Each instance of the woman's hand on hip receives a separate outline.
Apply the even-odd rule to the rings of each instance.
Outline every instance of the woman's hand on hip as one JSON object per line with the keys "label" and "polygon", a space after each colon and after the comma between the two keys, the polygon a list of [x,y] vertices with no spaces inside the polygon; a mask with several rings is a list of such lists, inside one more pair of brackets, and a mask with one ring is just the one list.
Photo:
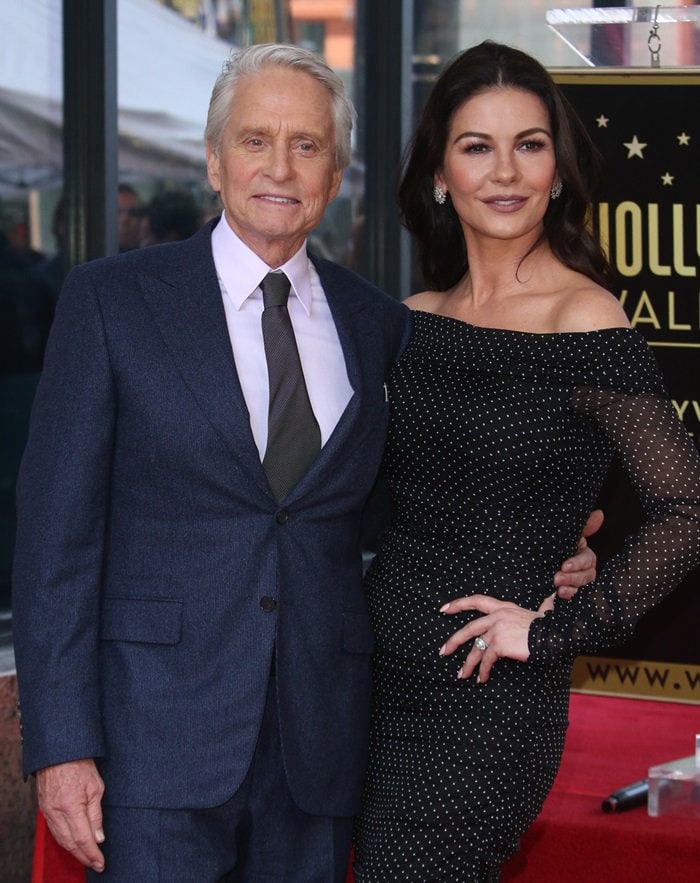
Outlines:
{"label": "woman's hand on hip", "polygon": [[450,655],[469,641],[475,641],[458,673],[458,678],[468,679],[478,666],[477,683],[483,684],[488,680],[492,667],[497,660],[504,657],[525,663],[529,658],[528,635],[530,625],[534,619],[541,617],[542,613],[523,608],[511,602],[504,601],[484,595],[477,594],[469,596],[457,598],[440,608],[440,612],[449,615],[474,610],[485,614],[456,631],[440,649],[439,654],[443,656]]}

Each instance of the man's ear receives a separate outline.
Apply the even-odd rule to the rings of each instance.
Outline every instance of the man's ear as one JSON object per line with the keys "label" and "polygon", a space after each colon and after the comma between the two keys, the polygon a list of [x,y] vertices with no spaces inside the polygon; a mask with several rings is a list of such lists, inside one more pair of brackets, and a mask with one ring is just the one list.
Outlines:
{"label": "man's ear", "polygon": [[333,200],[337,195],[341,185],[343,176],[343,169],[337,168],[332,172],[331,185],[329,191],[329,202]]}
{"label": "man's ear", "polygon": [[206,146],[207,168],[207,174],[210,186],[214,192],[220,192],[220,164],[218,152],[212,146],[208,141]]}

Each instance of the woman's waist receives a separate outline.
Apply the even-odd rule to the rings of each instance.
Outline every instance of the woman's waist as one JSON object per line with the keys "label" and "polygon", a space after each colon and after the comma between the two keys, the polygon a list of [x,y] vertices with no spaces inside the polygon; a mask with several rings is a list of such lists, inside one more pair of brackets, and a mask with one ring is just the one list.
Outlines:
{"label": "woman's waist", "polygon": [[457,572],[476,582],[495,579],[512,579],[538,581],[544,575],[552,576],[564,559],[573,553],[578,537],[574,526],[557,533],[553,527],[545,531],[536,528],[526,520],[521,524],[506,519],[475,522],[447,520],[426,522],[404,518],[395,520],[384,534],[379,550],[380,558],[409,558],[423,569],[448,574]]}

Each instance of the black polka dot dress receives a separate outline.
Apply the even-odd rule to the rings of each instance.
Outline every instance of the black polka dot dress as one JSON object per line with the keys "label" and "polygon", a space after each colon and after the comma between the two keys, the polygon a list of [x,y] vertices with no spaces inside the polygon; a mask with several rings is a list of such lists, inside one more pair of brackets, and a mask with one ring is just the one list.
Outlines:
{"label": "black polka dot dress", "polygon": [[[650,350],[636,330],[612,329],[586,333],[534,334],[475,327],[447,317],[415,311],[413,336],[388,385],[392,412],[384,466],[397,512],[366,578],[375,636],[375,690],[368,778],[356,830],[356,883],[462,883],[498,880],[500,864],[517,849],[518,838],[537,816],[558,769],[566,731],[570,666],[575,653],[596,651],[627,636],[639,618],[700,562],[700,460],[667,397]],[[437,652],[449,635],[476,614],[446,617],[439,606],[456,596],[481,592],[535,609],[552,590],[552,575],[573,551],[614,454],[625,464],[644,503],[647,522],[600,574],[596,582],[530,626],[530,661],[498,660],[486,685],[455,677],[468,648],[448,658]]]}

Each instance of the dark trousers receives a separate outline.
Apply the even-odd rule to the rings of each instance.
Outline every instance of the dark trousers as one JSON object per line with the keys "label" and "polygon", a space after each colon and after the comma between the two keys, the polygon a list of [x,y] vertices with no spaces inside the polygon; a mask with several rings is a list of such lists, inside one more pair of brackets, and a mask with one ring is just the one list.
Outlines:
{"label": "dark trousers", "polygon": [[106,867],[102,875],[88,871],[87,881],[117,883],[270,883],[345,883],[352,829],[352,819],[311,816],[301,811],[291,798],[283,769],[274,679],[270,683],[263,722],[251,768],[238,792],[224,805],[204,810],[162,810],[104,806],[105,853]]}

